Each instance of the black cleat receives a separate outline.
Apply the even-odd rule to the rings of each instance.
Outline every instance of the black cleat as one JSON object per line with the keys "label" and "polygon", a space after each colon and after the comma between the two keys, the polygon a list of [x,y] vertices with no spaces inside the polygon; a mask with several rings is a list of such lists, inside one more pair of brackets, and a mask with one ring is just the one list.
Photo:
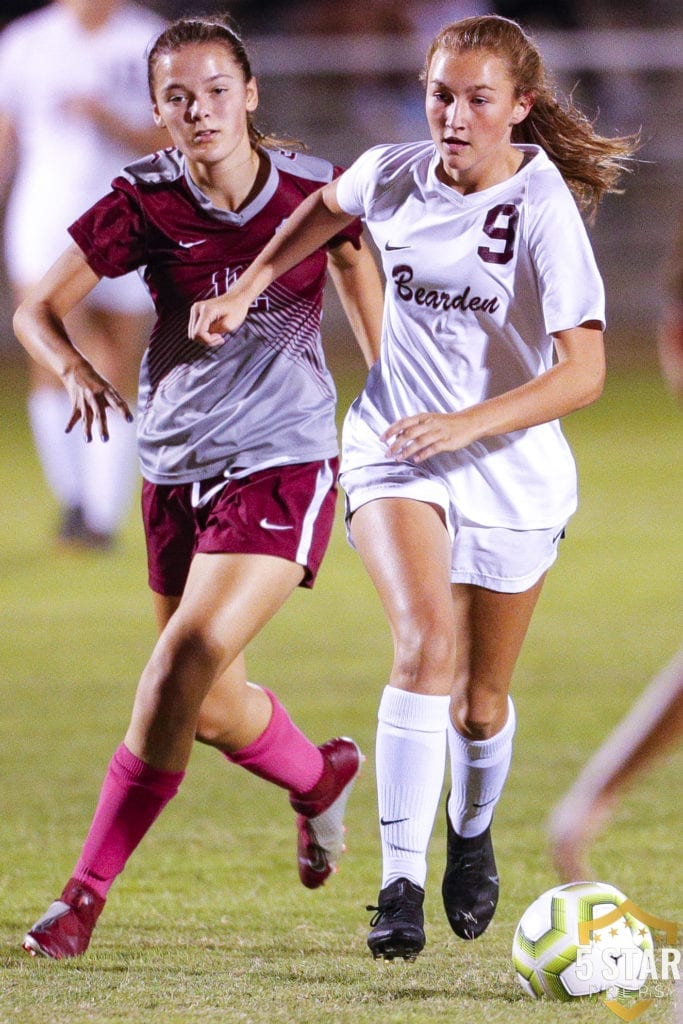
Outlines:
{"label": "black cleat", "polygon": [[461,938],[469,940],[479,937],[486,929],[494,916],[499,894],[499,882],[489,826],[478,836],[467,838],[460,837],[454,830],[446,810],[447,824],[447,861],[442,886],[442,896],[447,918],[453,931]]}
{"label": "black cleat", "polygon": [[378,899],[378,906],[368,906],[367,910],[376,912],[370,922],[371,930],[367,939],[367,943],[375,959],[391,960],[400,957],[408,961],[414,961],[425,945],[423,905],[425,894],[424,889],[406,878],[399,878],[380,891]]}

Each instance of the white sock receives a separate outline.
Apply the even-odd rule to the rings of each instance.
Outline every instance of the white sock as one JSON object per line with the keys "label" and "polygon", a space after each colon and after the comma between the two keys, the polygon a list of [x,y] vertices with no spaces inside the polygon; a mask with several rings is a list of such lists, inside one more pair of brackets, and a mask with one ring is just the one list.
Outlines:
{"label": "white sock", "polygon": [[61,387],[42,386],[28,396],[28,411],[34,442],[46,482],[63,508],[79,508],[82,502],[80,463],[80,446],[86,446],[77,425],[69,435],[64,432],[71,414],[71,402],[65,390]]}
{"label": "white sock", "polygon": [[403,876],[424,888],[427,870],[426,856],[443,785],[446,749],[446,732],[449,715],[450,697],[421,695],[387,686],[383,692],[379,708],[376,747],[376,772],[383,862],[382,887]]}
{"label": "white sock", "polygon": [[469,741],[457,731],[449,718],[448,731],[448,741],[451,765],[451,793],[448,803],[448,814],[455,833],[464,838],[470,838],[481,834],[490,823],[509,771],[512,754],[512,745],[516,722],[513,701],[508,697],[508,717],[503,729],[491,738],[481,741]]}
{"label": "white sock", "polygon": [[105,534],[114,534],[129,511],[138,478],[138,463],[135,425],[127,422],[116,412],[108,410],[109,439],[105,444],[95,434],[90,444],[83,444],[81,453],[82,505],[84,520],[90,529]]}

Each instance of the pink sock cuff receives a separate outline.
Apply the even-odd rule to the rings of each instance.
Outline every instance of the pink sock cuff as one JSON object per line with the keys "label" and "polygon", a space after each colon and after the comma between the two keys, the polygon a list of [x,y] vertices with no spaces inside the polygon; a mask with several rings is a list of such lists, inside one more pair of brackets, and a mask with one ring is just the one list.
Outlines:
{"label": "pink sock cuff", "polygon": [[286,710],[271,691],[263,688],[272,705],[271,717],[263,733],[247,746],[233,753],[224,753],[228,760],[244,768],[257,776],[298,794],[311,792],[319,781],[324,771],[324,759],[319,749],[295,726]]}
{"label": "pink sock cuff", "polygon": [[176,793],[185,775],[185,771],[171,772],[155,768],[143,761],[131,752],[124,743],[121,743],[114,753],[111,763],[111,767],[114,773],[124,776],[127,781],[141,785],[151,789],[163,796],[171,796]]}
{"label": "pink sock cuff", "polygon": [[245,747],[232,753],[225,753],[226,758],[237,765],[259,759],[269,748],[273,737],[278,731],[284,709],[277,699],[274,693],[265,687],[261,687],[271,701],[272,711],[271,717],[263,733]]}

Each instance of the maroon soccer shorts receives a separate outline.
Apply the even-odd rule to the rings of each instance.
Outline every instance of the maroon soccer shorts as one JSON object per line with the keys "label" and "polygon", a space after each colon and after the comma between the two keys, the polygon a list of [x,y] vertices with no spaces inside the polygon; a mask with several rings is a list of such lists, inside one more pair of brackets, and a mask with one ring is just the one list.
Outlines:
{"label": "maroon soccer shorts", "polygon": [[305,571],[301,586],[312,587],[329,540],[334,520],[338,460],[331,460],[276,466],[239,478],[216,477],[199,482],[175,485],[156,485],[143,480],[142,509],[148,556],[149,584],[154,592],[167,596],[181,596],[194,553],[236,553],[272,555],[301,564]]}

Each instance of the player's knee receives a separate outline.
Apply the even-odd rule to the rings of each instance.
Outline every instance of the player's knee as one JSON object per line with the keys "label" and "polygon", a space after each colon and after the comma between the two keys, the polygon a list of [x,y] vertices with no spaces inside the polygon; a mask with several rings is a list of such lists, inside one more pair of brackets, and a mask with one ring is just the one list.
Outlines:
{"label": "player's knee", "polygon": [[502,729],[507,719],[508,709],[507,694],[486,693],[468,697],[455,697],[452,702],[451,709],[452,719],[456,729],[467,739],[477,741],[489,740]]}
{"label": "player's knee", "polygon": [[159,701],[173,703],[197,702],[215,675],[217,667],[221,662],[222,650],[219,645],[214,644],[203,630],[186,630],[173,635],[165,634],[156,647],[145,671],[148,689],[153,689],[159,696]]}
{"label": "player's knee", "polygon": [[197,741],[203,744],[216,747],[220,747],[223,742],[225,730],[223,722],[218,720],[213,716],[202,709],[200,711],[195,733],[195,737]]}
{"label": "player's knee", "polygon": [[455,642],[451,631],[430,623],[421,623],[405,629],[395,638],[395,647],[393,673],[394,685],[400,685],[401,688],[418,692],[426,685],[431,688],[437,680],[452,678],[453,668],[455,661]]}

